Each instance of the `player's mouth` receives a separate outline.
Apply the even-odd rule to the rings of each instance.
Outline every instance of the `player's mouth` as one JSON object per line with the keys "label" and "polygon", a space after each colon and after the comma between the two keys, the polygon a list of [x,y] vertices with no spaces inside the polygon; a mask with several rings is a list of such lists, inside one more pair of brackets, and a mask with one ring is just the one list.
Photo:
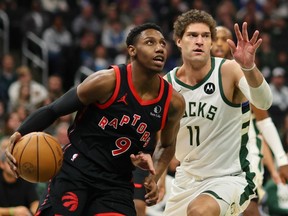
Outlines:
{"label": "player's mouth", "polygon": [[201,54],[205,52],[201,49],[199,48],[196,49],[194,49],[193,52],[197,54]]}
{"label": "player's mouth", "polygon": [[162,56],[157,56],[153,58],[153,61],[158,65],[163,65],[165,60],[166,59]]}

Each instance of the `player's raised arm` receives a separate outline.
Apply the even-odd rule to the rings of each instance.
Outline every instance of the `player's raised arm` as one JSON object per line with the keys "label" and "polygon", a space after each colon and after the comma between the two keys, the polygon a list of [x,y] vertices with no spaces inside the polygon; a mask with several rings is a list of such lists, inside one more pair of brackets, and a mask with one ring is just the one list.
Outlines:
{"label": "player's raised arm", "polygon": [[272,93],[270,89],[268,84],[262,74],[258,69],[255,63],[255,55],[258,48],[262,44],[262,39],[257,37],[260,35],[258,30],[255,31],[251,39],[249,39],[247,28],[247,24],[245,21],[242,26],[242,32],[240,31],[238,23],[234,25],[234,28],[237,39],[237,47],[231,39],[228,39],[227,42],[231,49],[232,54],[235,60],[240,66],[240,68],[244,74],[245,80],[243,76],[239,81],[238,86],[245,95],[249,101],[257,107],[257,108],[267,110],[272,104]]}

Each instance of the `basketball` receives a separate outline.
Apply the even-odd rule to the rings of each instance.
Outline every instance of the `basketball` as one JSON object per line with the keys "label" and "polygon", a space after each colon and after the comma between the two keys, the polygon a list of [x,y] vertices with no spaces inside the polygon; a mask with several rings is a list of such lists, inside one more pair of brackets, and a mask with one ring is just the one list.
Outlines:
{"label": "basketball", "polygon": [[55,137],[43,132],[33,132],[23,136],[15,145],[12,154],[16,160],[19,176],[27,181],[34,183],[39,182],[46,182],[57,174],[60,169],[62,165],[63,159],[63,152],[61,146]]}

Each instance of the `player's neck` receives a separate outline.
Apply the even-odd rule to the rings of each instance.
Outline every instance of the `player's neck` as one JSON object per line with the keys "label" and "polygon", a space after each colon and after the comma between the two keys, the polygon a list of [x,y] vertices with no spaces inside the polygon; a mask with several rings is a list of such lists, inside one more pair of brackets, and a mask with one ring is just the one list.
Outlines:
{"label": "player's neck", "polygon": [[178,74],[177,72],[177,77],[185,77],[185,83],[186,83],[190,85],[194,85],[198,83],[205,78],[211,69],[211,64],[210,59],[209,62],[204,63],[206,64],[196,64],[184,63],[179,70]]}
{"label": "player's neck", "polygon": [[144,100],[148,100],[156,98],[158,96],[160,85],[160,79],[158,74],[156,73],[149,73],[141,72],[140,74],[138,69],[137,71],[137,67],[134,67],[132,73],[128,75],[132,77],[131,78],[132,83],[130,83],[134,88],[139,96]]}

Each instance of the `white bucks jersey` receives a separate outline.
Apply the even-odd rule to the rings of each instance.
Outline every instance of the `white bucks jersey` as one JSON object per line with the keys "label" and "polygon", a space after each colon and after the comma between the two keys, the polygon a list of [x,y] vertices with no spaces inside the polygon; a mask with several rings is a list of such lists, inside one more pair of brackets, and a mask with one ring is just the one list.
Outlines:
{"label": "white bucks jersey", "polygon": [[249,172],[249,163],[247,159],[247,148],[248,132],[250,116],[250,111],[249,104],[233,104],[226,99],[223,90],[220,68],[225,59],[219,58],[211,58],[211,69],[205,78],[201,82],[194,86],[190,86],[180,81],[176,76],[178,68],[174,69],[167,74],[167,80],[173,85],[174,89],[181,93],[184,97],[186,101],[186,108],[185,113],[181,121],[181,124],[177,139],[176,148],[176,157],[181,163],[181,168],[194,176],[201,178],[206,178],[215,176],[232,175],[236,175],[242,172],[243,170]]}

